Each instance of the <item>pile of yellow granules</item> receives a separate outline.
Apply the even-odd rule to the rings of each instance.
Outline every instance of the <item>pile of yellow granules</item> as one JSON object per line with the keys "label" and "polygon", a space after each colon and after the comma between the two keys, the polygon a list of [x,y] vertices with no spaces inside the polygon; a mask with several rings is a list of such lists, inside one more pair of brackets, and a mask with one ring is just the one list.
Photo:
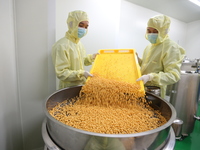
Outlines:
{"label": "pile of yellow granules", "polygon": [[69,126],[80,129],[92,132],[110,134],[128,134],[142,132],[154,129],[166,123],[166,119],[157,111],[150,107],[146,101],[144,93],[139,91],[140,88],[138,84],[134,84],[122,82],[114,80],[106,79],[94,74],[94,76],[87,81],[85,85],[81,89],[79,97],[70,100],[71,104],[69,104],[69,100],[64,101],[56,105],[53,109],[49,110],[49,112],[54,118],[63,123]]}

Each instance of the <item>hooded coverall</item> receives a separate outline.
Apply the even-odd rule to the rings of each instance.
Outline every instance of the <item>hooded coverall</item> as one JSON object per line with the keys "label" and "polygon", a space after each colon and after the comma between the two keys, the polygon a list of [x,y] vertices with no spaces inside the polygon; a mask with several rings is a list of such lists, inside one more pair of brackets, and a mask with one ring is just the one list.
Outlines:
{"label": "hooded coverall", "polygon": [[55,43],[52,48],[52,58],[55,69],[56,75],[59,80],[59,89],[65,88],[66,87],[70,87],[79,85],[83,85],[85,83],[86,79],[84,75],[84,65],[86,66],[91,65],[94,60],[91,54],[87,55],[86,54],[85,49],[83,45],[80,41],[80,38],[78,38],[78,27],[80,22],[83,21],[87,21],[89,20],[87,15],[86,12],[80,11],[74,11],[69,13],[67,21],[68,29],[68,30],[65,35],[66,36],[62,38]]}
{"label": "hooded coverall", "polygon": [[[169,38],[168,33],[169,28],[171,23],[170,18],[164,15],[158,15],[154,17],[149,19],[148,23],[148,27],[155,28],[158,32],[158,37],[155,44],[149,44],[145,49],[143,53],[143,56],[140,62],[141,70],[142,75],[149,74],[150,76],[150,81],[149,81],[144,85],[147,86],[155,86],[160,87],[161,91],[161,98],[165,98],[166,91],[167,85],[173,84],[179,81],[180,79],[180,68],[185,55],[185,50],[176,43]],[[145,36],[147,40],[148,39],[147,32]]]}

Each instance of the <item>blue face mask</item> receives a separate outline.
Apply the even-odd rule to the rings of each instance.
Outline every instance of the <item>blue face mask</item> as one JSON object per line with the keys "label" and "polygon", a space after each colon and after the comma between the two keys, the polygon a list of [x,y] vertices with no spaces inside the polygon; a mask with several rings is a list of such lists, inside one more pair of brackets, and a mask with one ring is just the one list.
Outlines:
{"label": "blue face mask", "polygon": [[84,28],[78,27],[78,37],[81,38],[86,34],[86,29]]}
{"label": "blue face mask", "polygon": [[149,33],[148,35],[147,33],[148,40],[153,44],[155,44],[157,40],[158,36],[158,33]]}

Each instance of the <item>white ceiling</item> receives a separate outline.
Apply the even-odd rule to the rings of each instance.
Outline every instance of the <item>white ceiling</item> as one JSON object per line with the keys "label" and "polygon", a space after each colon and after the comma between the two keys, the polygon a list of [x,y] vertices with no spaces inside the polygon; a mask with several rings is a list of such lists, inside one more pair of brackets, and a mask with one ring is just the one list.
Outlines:
{"label": "white ceiling", "polygon": [[179,20],[187,23],[195,21],[200,20],[200,7],[192,3],[188,0],[126,0],[140,6],[150,9],[155,11],[169,16]]}

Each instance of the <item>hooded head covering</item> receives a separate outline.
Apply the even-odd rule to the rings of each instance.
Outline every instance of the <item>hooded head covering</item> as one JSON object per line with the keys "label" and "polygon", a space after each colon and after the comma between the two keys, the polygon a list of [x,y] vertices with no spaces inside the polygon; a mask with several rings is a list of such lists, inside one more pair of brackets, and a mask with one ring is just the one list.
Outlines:
{"label": "hooded head covering", "polygon": [[66,34],[67,37],[73,41],[77,43],[80,39],[78,37],[78,26],[80,22],[85,21],[89,21],[88,16],[86,12],[79,10],[75,10],[77,11],[73,11],[68,14],[67,24],[68,26],[68,30]]}
{"label": "hooded head covering", "polygon": [[[157,44],[162,42],[168,37],[168,33],[170,26],[171,21],[169,17],[164,15],[157,15],[149,19],[148,24],[147,22],[147,27],[151,27],[156,29],[157,31],[158,29],[158,37],[156,43]],[[146,37],[147,40],[147,33],[145,37]]]}

